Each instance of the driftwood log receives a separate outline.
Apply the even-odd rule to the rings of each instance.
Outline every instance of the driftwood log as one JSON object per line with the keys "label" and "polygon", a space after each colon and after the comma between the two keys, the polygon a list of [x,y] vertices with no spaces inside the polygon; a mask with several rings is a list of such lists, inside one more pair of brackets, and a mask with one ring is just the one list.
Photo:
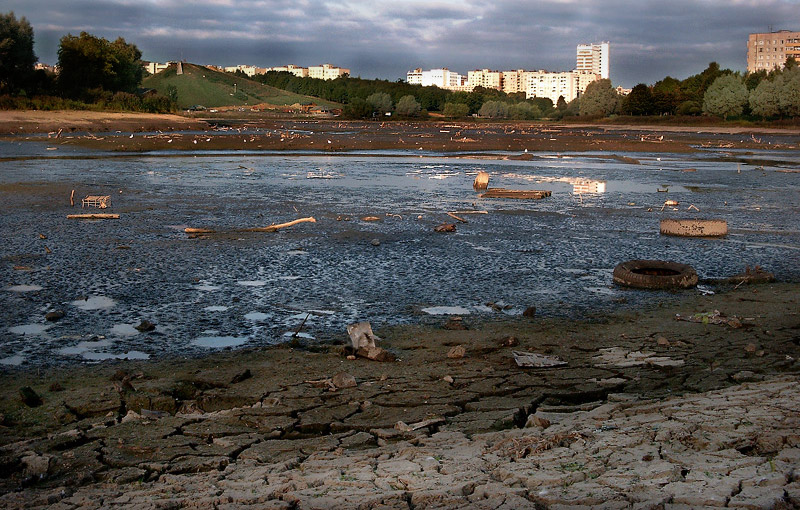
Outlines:
{"label": "driftwood log", "polygon": [[523,199],[540,199],[551,196],[551,191],[547,190],[513,190],[501,188],[493,188],[488,190],[479,197],[484,198],[500,198]]}
{"label": "driftwood log", "polygon": [[121,215],[114,213],[88,213],[86,214],[73,214],[67,215],[67,219],[118,219]]}
{"label": "driftwood log", "polygon": [[284,223],[271,225],[266,227],[259,227],[244,229],[237,229],[225,231],[221,230],[188,227],[184,229],[185,233],[192,234],[204,234],[228,232],[274,232],[284,228],[290,227],[300,223],[310,222],[315,224],[316,220],[312,217],[308,217],[304,218],[301,218]]}

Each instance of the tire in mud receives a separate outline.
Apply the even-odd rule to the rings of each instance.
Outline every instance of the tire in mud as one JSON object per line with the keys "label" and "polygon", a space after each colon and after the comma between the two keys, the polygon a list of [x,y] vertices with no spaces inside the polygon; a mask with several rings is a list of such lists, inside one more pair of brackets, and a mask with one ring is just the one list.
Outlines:
{"label": "tire in mud", "polygon": [[646,289],[661,289],[690,288],[696,286],[698,282],[698,276],[696,272],[691,266],[671,261],[649,260],[633,260],[619,263],[613,271],[613,282],[622,286]]}
{"label": "tire in mud", "polygon": [[726,235],[728,232],[727,222],[725,220],[713,219],[662,219],[660,223],[660,234],[665,235],[691,237],[720,237]]}

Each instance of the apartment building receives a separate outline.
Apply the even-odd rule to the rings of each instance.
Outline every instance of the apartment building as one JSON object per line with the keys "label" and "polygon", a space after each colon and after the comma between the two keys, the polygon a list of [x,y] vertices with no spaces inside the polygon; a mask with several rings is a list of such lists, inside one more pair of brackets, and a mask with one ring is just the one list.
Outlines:
{"label": "apartment building", "polygon": [[762,70],[769,71],[776,68],[782,68],[787,58],[791,56],[800,61],[800,32],[794,31],[782,30],[777,32],[761,33],[754,33],[749,35],[747,46],[747,72],[754,72]]}
{"label": "apartment building", "polygon": [[266,68],[265,72],[275,71],[276,72],[288,72],[298,77],[303,78],[309,76],[309,68],[300,67],[295,65],[289,64],[290,65]]}
{"label": "apartment building", "polygon": [[589,83],[601,79],[599,74],[583,71],[578,71],[555,73],[543,71],[536,71],[527,73],[526,82],[526,97],[530,99],[534,97],[549,98],[555,106],[560,96],[567,102],[569,102],[580,96],[586,89]]}
{"label": "apartment building", "polygon": [[252,77],[258,74],[266,74],[266,68],[260,68],[255,66],[247,65],[238,65],[236,66],[230,66],[224,68],[225,72],[233,73],[238,71],[242,71],[246,76]]}
{"label": "apartment building", "polygon": [[464,77],[457,73],[451,71],[447,68],[441,68],[424,71],[420,68],[407,72],[407,83],[412,84],[416,84],[424,86],[436,86],[443,89],[452,90],[463,90],[465,83]]}
{"label": "apartment building", "polygon": [[169,62],[165,63],[149,62],[144,61],[146,62],[142,62],[143,67],[145,71],[152,75],[162,71],[168,68],[170,63]]}
{"label": "apartment building", "polygon": [[308,69],[308,77],[326,80],[330,80],[335,79],[341,76],[350,74],[350,69],[337,67],[327,63],[319,66],[310,66]]}
{"label": "apartment building", "polygon": [[595,44],[581,44],[577,46],[576,71],[580,71],[599,75],[603,79],[609,79],[609,52],[610,42],[602,42]]}
{"label": "apartment building", "polygon": [[489,89],[503,90],[503,73],[499,71],[492,71],[488,69],[483,69],[481,70],[469,71],[467,81],[470,87],[483,87]]}

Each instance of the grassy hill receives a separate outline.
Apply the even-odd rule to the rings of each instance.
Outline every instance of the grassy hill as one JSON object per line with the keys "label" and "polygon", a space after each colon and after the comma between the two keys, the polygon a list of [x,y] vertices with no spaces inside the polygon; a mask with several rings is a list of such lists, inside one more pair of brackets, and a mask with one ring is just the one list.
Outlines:
{"label": "grassy hill", "polygon": [[192,64],[183,63],[183,75],[177,75],[177,66],[173,65],[159,73],[146,77],[141,86],[154,89],[167,96],[169,86],[174,85],[177,90],[179,108],[184,109],[196,105],[202,105],[206,107],[251,106],[264,103],[277,106],[308,103],[331,107],[341,106],[335,103],[314,97],[296,94],[269,86],[241,77]]}

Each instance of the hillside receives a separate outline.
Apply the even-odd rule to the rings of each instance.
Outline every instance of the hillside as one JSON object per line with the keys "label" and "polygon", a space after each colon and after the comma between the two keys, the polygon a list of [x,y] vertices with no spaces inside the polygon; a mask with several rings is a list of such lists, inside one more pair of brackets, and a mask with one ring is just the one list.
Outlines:
{"label": "hillside", "polygon": [[264,103],[277,106],[308,103],[337,108],[338,104],[315,97],[301,95],[271,87],[248,79],[193,64],[183,63],[183,75],[177,75],[177,67],[173,65],[159,73],[146,77],[142,84],[143,87],[154,89],[164,95],[168,95],[168,88],[171,84],[177,88],[179,108],[185,109],[195,105],[202,105],[206,107],[251,106]]}

